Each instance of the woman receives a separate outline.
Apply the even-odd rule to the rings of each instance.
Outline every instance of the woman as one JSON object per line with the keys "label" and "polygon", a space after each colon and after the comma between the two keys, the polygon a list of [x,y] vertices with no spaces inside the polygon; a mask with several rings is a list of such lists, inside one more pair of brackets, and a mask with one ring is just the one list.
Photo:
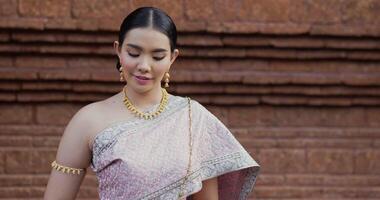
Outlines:
{"label": "woman", "polygon": [[80,109],[72,118],[66,128],[60,142],[56,158],[52,163],[52,170],[45,194],[44,199],[75,199],[88,165],[96,173],[99,183],[99,199],[163,199],[167,200],[176,199],[210,200],[223,199],[229,200],[246,199],[254,184],[259,167],[222,122],[195,100],[170,94],[160,85],[164,79],[165,87],[169,86],[170,68],[180,52],[176,48],[177,33],[175,25],[169,16],[158,8],[142,7],[129,14],[121,24],[118,41],[114,41],[114,48],[118,57],[117,67],[120,72],[120,80],[127,83],[119,93],[105,100],[90,104]]}

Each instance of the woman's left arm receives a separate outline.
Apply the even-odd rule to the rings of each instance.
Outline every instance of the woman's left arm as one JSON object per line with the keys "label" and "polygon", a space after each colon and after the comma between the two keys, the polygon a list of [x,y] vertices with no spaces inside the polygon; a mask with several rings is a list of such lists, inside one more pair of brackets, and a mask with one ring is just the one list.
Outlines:
{"label": "woman's left arm", "polygon": [[202,189],[198,192],[194,194],[193,195],[193,200],[218,200],[218,186],[217,177],[203,181],[202,185],[203,185]]}

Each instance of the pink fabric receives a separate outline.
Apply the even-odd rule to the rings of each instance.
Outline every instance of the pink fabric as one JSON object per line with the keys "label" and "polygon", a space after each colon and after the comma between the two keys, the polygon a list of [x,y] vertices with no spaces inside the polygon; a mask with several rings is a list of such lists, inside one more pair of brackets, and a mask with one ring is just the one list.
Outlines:
{"label": "pink fabric", "polygon": [[[187,169],[189,152],[188,143],[189,135],[188,103],[187,99],[179,96],[169,95],[169,102],[166,110],[153,120],[136,119],[116,122],[107,127],[96,136],[93,147],[93,154],[91,167],[96,174],[99,182],[99,195],[101,200],[112,199],[160,199],[171,200],[178,199],[178,194]],[[192,114],[193,152],[190,177],[184,188],[187,197],[201,190],[202,186],[202,181],[218,176],[219,199],[223,200],[246,199],[253,187],[260,167],[241,145],[223,123],[204,107],[193,99],[191,103]],[[154,105],[149,111],[155,110],[158,105]]]}

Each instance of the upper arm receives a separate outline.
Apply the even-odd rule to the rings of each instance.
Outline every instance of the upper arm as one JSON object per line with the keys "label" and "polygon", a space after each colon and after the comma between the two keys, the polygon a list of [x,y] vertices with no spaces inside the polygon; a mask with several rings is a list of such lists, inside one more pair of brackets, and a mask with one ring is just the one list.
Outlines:
{"label": "upper arm", "polygon": [[[89,119],[88,117],[90,113],[88,106],[85,106],[74,115],[66,127],[60,141],[56,156],[57,163],[68,167],[79,168],[86,168],[89,166],[91,158],[91,152],[88,146],[89,128],[88,130]],[[64,173],[52,169],[44,196],[44,199],[75,199],[81,183],[86,173],[81,173],[80,175],[76,175]]]}
{"label": "upper arm", "polygon": [[201,190],[193,195],[193,200],[218,200],[218,186],[217,177],[216,177],[203,181],[202,185],[203,185]]}

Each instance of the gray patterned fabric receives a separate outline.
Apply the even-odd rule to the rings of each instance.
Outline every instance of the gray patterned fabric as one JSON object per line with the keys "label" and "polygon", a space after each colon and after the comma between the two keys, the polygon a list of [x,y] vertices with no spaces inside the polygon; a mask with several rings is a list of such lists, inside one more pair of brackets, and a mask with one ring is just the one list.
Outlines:
{"label": "gray patterned fabric", "polygon": [[[169,101],[165,111],[153,120],[136,119],[116,122],[110,125],[97,134],[94,141],[91,168],[96,173],[99,183],[99,196],[101,200],[112,199],[153,199],[172,200],[177,199],[186,174],[189,152],[188,144],[189,134],[188,102],[186,98],[169,94]],[[218,187],[219,199],[223,200],[246,199],[253,188],[259,170],[259,166],[255,161],[236,139],[223,123],[197,101],[191,99],[193,144],[192,163],[189,177],[183,188],[188,199],[192,199],[188,196],[202,190],[202,181],[218,176]],[[154,105],[149,111],[155,110],[158,105]]]}

